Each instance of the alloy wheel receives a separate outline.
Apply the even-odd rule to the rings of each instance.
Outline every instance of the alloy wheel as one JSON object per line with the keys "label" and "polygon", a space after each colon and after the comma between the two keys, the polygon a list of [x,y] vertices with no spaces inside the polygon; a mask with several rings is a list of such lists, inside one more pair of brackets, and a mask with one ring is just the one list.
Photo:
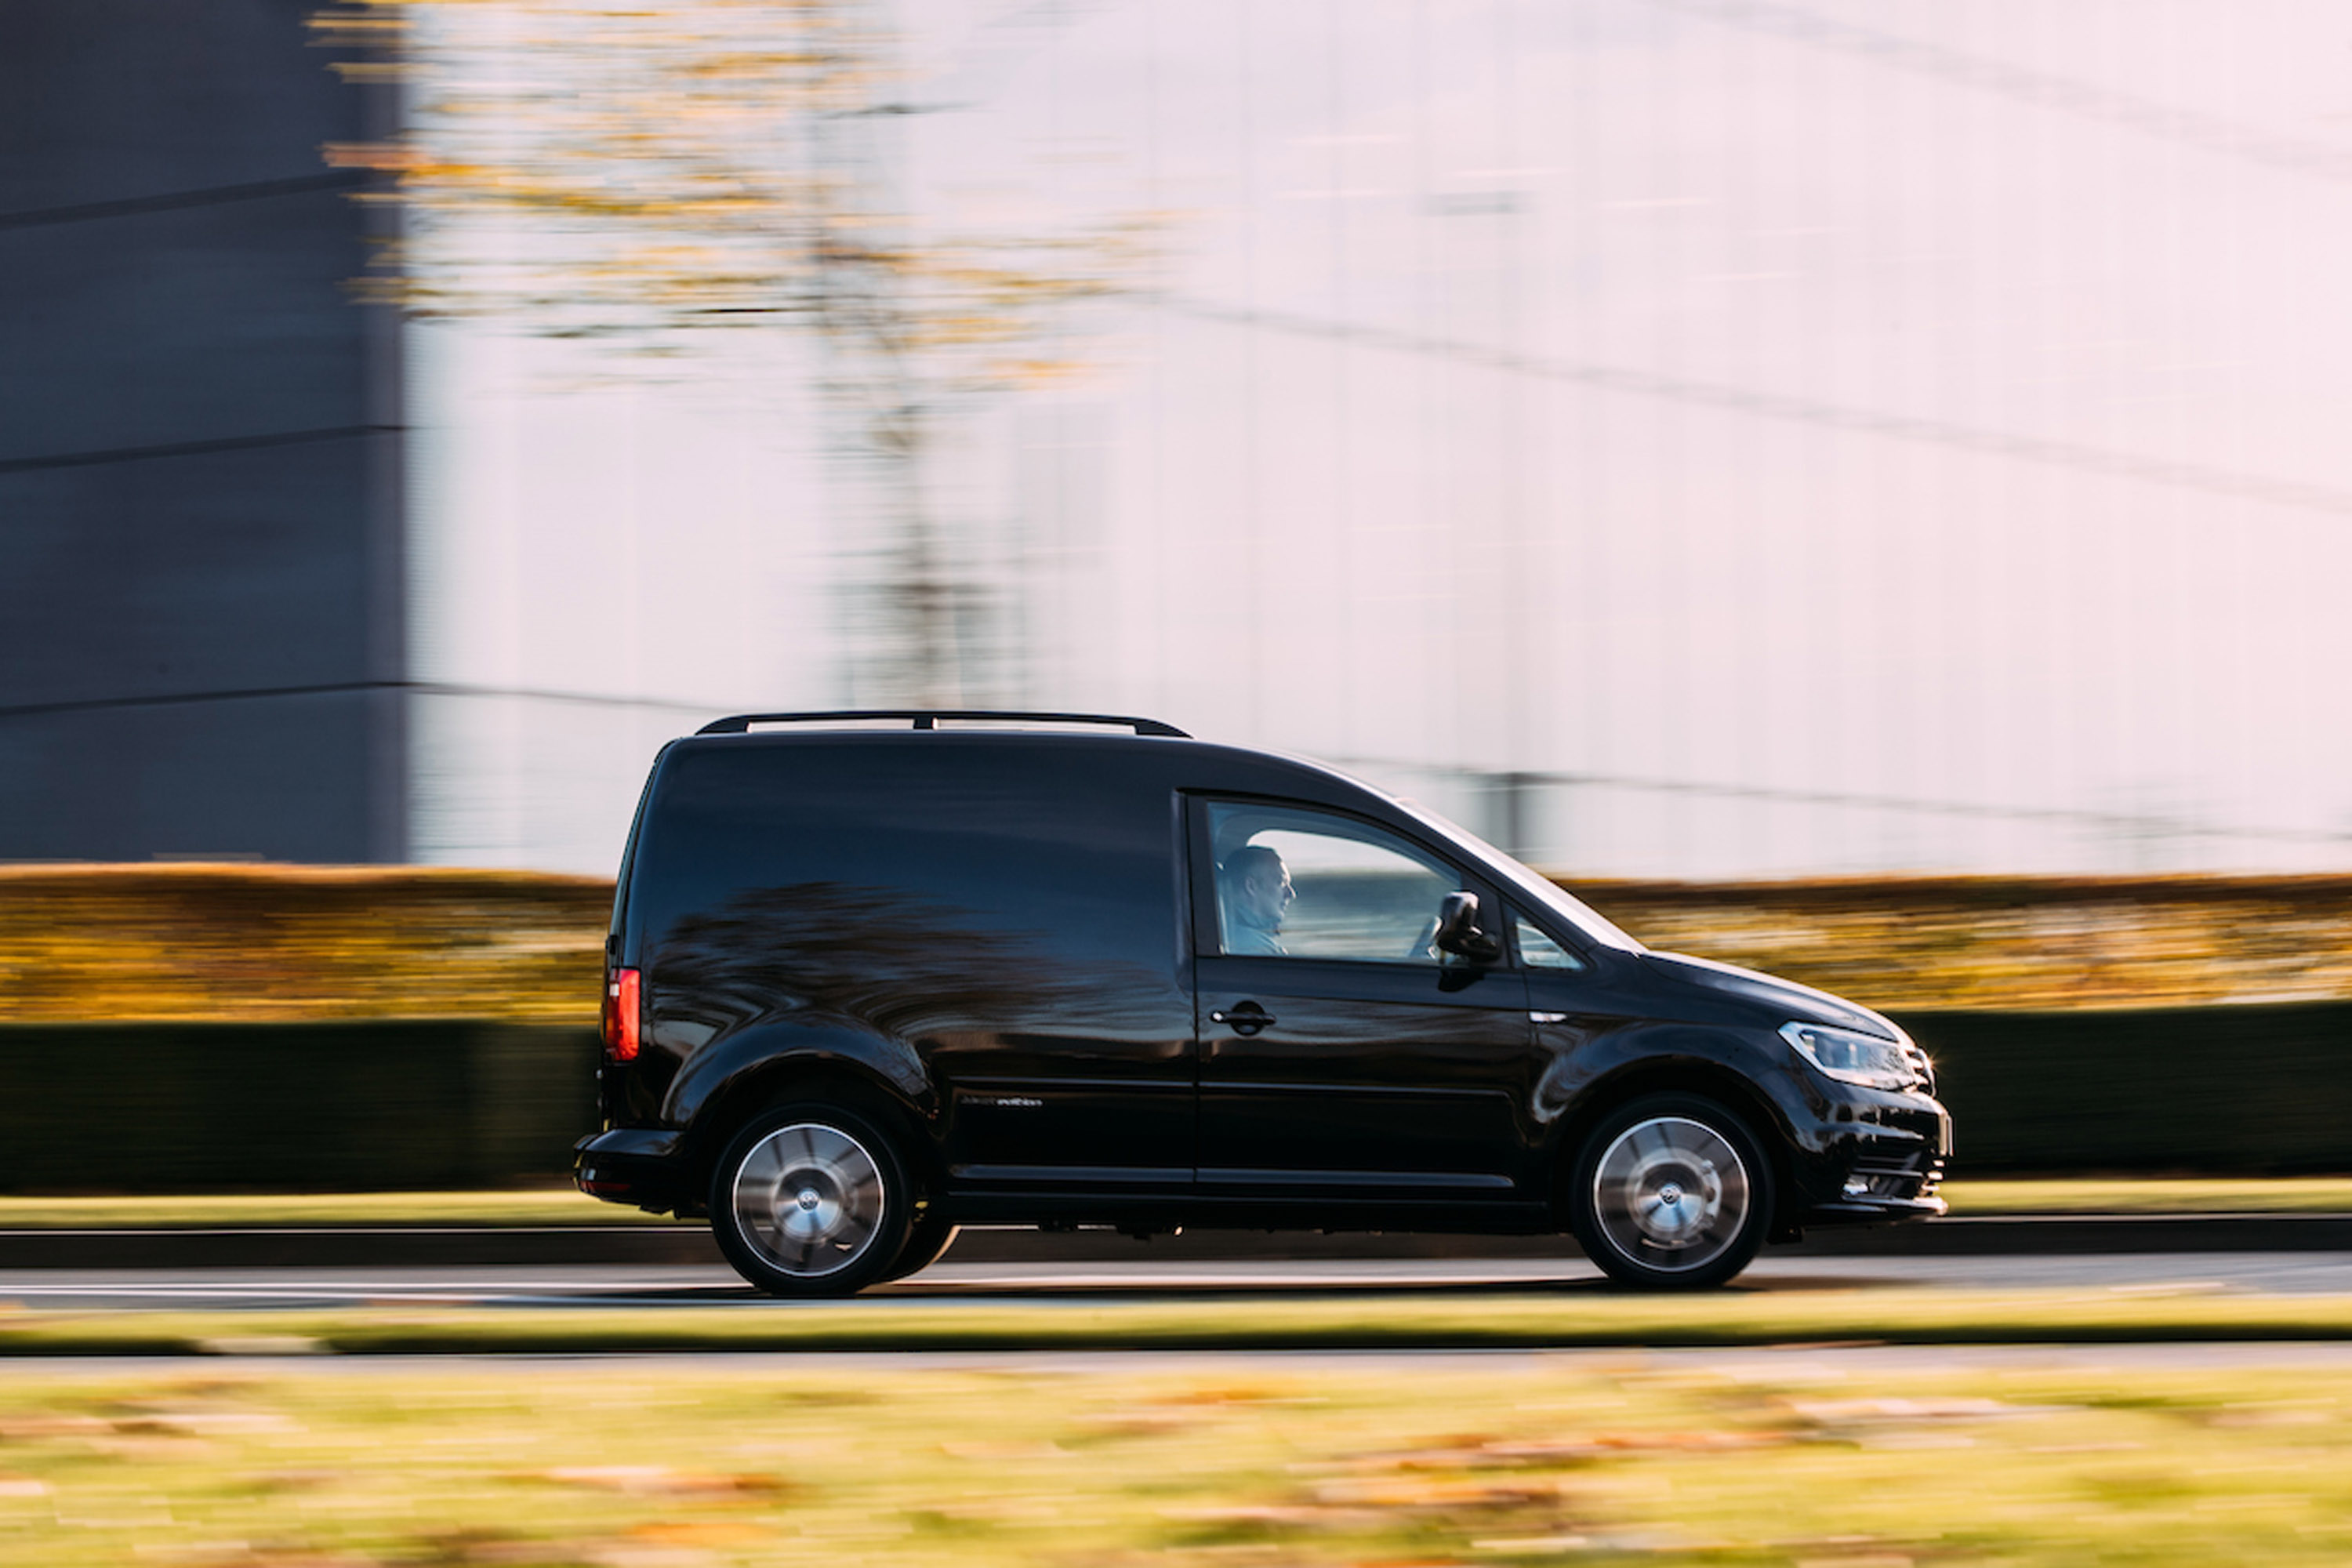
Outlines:
{"label": "alloy wheel", "polygon": [[1740,1242],[1752,1203],[1749,1174],[1738,1149],[1717,1130],[1687,1116],[1656,1114],[1626,1127],[1604,1150],[1592,1170],[1591,1212],[1602,1239],[1623,1257],[1648,1270],[1675,1274],[1705,1269]]}
{"label": "alloy wheel", "polygon": [[858,1261],[882,1228],[888,1201],[881,1166],[862,1142],[843,1129],[823,1123],[801,1121],[776,1128],[754,1143],[736,1164],[730,1184],[731,1209],[741,1238],[768,1267],[793,1279],[814,1280],[834,1274]]}

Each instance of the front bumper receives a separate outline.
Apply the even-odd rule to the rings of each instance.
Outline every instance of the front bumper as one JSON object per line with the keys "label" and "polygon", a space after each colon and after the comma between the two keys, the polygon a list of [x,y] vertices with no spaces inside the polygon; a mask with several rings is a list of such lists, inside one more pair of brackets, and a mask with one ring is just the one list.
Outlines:
{"label": "front bumper", "polygon": [[1845,1201],[1814,1205],[1804,1211],[1801,1220],[1805,1228],[1842,1225],[1867,1225],[1907,1222],[1939,1217],[1949,1212],[1947,1201],[1937,1195],[1924,1198]]}
{"label": "front bumper", "polygon": [[1951,1117],[1941,1104],[1923,1094],[1889,1094],[1865,1090],[1840,1105],[1801,1142],[1796,1159],[1793,1219],[1801,1226],[1906,1222],[1940,1216],[1949,1209],[1938,1190],[1954,1147]]}

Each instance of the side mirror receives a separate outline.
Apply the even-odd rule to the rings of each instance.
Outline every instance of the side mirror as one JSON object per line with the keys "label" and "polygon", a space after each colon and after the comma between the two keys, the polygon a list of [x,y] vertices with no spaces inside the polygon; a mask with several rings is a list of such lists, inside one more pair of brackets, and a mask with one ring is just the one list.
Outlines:
{"label": "side mirror", "polygon": [[1502,957],[1501,942],[1479,928],[1480,905],[1476,894],[1459,890],[1446,896],[1441,906],[1433,943],[1440,951],[1481,963],[1491,963]]}

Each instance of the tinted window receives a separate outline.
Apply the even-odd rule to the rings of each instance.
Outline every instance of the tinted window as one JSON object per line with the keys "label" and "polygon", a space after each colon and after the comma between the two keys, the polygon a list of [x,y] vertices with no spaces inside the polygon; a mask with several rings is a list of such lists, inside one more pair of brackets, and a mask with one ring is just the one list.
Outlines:
{"label": "tinted window", "polygon": [[753,943],[721,934],[733,951],[787,945],[805,961],[832,956],[862,974],[983,965],[1002,986],[1015,986],[1041,963],[1128,979],[1139,967],[1169,982],[1180,951],[1172,793],[1155,757],[1045,739],[925,735],[917,742],[879,735],[772,740],[758,736],[680,746],[665,768],[638,842],[639,884],[630,901],[629,923],[655,951],[693,936],[715,920],[774,928],[773,941]]}
{"label": "tinted window", "polygon": [[1213,803],[1209,805],[1218,936],[1225,954],[1438,963],[1432,942],[1443,899],[1464,887],[1459,874],[1396,835],[1337,814],[1244,803]]}

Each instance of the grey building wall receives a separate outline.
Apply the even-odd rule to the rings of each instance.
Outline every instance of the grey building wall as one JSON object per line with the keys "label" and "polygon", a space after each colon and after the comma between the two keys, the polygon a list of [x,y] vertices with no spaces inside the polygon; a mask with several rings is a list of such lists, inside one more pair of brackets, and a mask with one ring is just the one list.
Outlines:
{"label": "grey building wall", "polygon": [[0,0],[0,858],[122,858],[222,853],[310,861],[398,860],[406,855],[399,331],[389,310],[353,303],[345,285],[365,267],[369,210],[349,199],[353,182],[321,163],[321,143],[362,139],[388,110],[389,89],[347,85],[305,28],[313,0]]}

